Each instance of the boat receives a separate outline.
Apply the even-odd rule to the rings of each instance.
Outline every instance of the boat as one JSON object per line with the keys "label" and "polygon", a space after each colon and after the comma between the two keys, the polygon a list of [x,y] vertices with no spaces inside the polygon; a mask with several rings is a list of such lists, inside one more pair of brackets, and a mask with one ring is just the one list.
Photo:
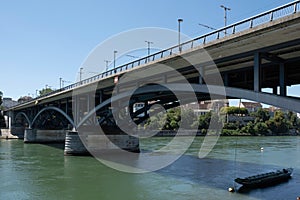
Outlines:
{"label": "boat", "polygon": [[243,185],[243,187],[253,188],[266,187],[280,183],[286,181],[290,178],[293,171],[293,168],[284,168],[284,169],[256,175],[247,177],[245,178],[236,178],[235,181],[236,182],[242,185]]}

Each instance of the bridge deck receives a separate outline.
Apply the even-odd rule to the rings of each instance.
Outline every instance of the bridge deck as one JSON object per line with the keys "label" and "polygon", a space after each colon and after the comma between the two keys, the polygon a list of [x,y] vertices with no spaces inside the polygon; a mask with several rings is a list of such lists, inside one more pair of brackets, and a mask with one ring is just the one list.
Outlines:
{"label": "bridge deck", "polygon": [[[49,94],[11,108],[11,110],[19,110],[37,105],[37,104],[48,103],[59,100],[72,97],[74,89],[79,90],[82,88],[87,92],[95,89],[92,85],[96,85],[97,89],[101,89],[108,95],[111,93],[114,86],[114,76],[120,77],[126,73],[136,71],[142,73],[146,70],[159,64],[163,64],[169,66],[179,71],[192,83],[196,82],[199,72],[191,65],[202,65],[207,77],[215,75],[215,70],[211,70],[211,64],[197,59],[197,55],[205,49],[211,57],[226,81],[225,85],[245,89],[253,89],[254,82],[253,69],[255,53],[262,53],[262,69],[264,76],[262,79],[262,88],[274,88],[279,86],[280,69],[277,63],[284,63],[286,75],[286,85],[291,85],[300,84],[300,71],[299,67],[300,61],[300,22],[299,1],[294,1],[295,4],[291,3],[288,8],[294,6],[296,12],[293,13],[247,29],[220,37],[218,36],[226,29],[235,29],[241,22],[235,24],[213,32],[212,33],[182,44],[183,50],[181,53],[175,51],[176,46],[150,56],[155,61],[142,64],[134,68],[127,67],[132,63],[117,68],[117,73],[110,71],[64,88]],[[207,37],[218,34],[217,40],[206,41]],[[286,7],[278,8],[264,14],[268,15]],[[252,23],[258,16],[244,21]],[[176,79],[170,74],[168,78],[168,82],[172,82],[172,78]],[[163,56],[156,61],[154,57],[159,55]],[[203,40],[202,44],[198,44],[200,40]],[[142,58],[146,60],[149,58]]]}

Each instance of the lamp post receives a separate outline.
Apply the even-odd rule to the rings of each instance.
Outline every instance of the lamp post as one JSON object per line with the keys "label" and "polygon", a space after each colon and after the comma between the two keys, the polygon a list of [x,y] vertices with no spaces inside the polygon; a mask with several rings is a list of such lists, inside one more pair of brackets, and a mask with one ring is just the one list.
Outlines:
{"label": "lamp post", "polygon": [[60,84],[60,90],[62,87],[62,78],[61,77],[59,78]]}
{"label": "lamp post", "polygon": [[148,62],[150,58],[149,59],[150,53],[150,48],[151,50],[150,45],[154,43],[150,41],[145,41],[147,44],[148,54],[148,59],[147,57]]}
{"label": "lamp post", "polygon": [[106,72],[108,69],[108,64],[111,62],[108,60],[104,60],[104,61],[106,64]]}
{"label": "lamp post", "polygon": [[[223,5],[219,6],[224,9],[224,22],[225,28],[227,25],[227,11],[231,10],[232,9]],[[227,33],[226,28],[224,32],[225,32],[225,36]]]}
{"label": "lamp post", "polygon": [[116,73],[116,68],[115,70],[116,64],[116,57],[117,51],[115,49],[113,53],[114,53],[114,61],[113,59],[114,70]]}
{"label": "lamp post", "polygon": [[183,19],[179,18],[178,21],[178,40],[179,52],[181,52],[182,48],[181,47],[181,43],[180,38],[181,40],[180,35],[181,29],[180,25],[182,21],[183,23]]}
{"label": "lamp post", "polygon": [[83,68],[81,67],[79,72],[80,78],[80,82],[82,79],[82,75],[83,71],[82,73]]}

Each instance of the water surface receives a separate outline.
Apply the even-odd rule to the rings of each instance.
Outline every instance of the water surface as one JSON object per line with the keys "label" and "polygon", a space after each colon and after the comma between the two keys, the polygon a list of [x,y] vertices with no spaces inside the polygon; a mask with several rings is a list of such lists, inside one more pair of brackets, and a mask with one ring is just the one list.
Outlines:
{"label": "water surface", "polygon": [[[147,200],[160,199],[184,200],[189,199],[281,199],[296,199],[300,194],[300,137],[221,137],[212,152],[205,159],[199,159],[197,156],[204,137],[197,137],[186,154],[171,165],[155,172],[140,174],[131,174],[117,171],[102,164],[93,157],[79,157],[63,156],[63,145],[24,144],[21,140],[0,140],[0,199],[8,200],[13,199],[97,199],[103,200],[120,199],[124,200],[143,199]],[[252,190],[245,193],[231,193],[227,192],[228,187],[236,186],[232,180],[238,176],[242,177],[261,172],[265,172],[275,169],[280,169],[285,167],[294,167],[293,178],[287,182],[268,188]],[[153,138],[141,141],[141,148],[145,151],[151,151],[167,144],[171,138]]]}

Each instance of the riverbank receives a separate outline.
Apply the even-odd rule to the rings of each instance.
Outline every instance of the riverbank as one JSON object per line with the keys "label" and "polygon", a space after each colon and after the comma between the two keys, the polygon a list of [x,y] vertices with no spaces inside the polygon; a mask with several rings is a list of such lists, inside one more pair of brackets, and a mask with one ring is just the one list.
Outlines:
{"label": "riverbank", "polygon": [[15,135],[13,135],[11,134],[11,130],[9,129],[0,129],[0,139],[19,139],[19,137]]}
{"label": "riverbank", "polygon": [[[165,137],[184,136],[207,136],[206,132],[207,131],[203,132],[199,130],[182,130],[179,132],[175,130],[157,130],[157,134],[153,135],[156,137]],[[226,131],[223,130],[221,135],[219,136],[300,136],[300,133],[297,131],[293,129],[286,133],[272,133],[270,132],[266,134],[259,134],[252,135],[248,133],[243,133],[237,132],[234,130],[229,130],[229,132],[226,128]]]}

